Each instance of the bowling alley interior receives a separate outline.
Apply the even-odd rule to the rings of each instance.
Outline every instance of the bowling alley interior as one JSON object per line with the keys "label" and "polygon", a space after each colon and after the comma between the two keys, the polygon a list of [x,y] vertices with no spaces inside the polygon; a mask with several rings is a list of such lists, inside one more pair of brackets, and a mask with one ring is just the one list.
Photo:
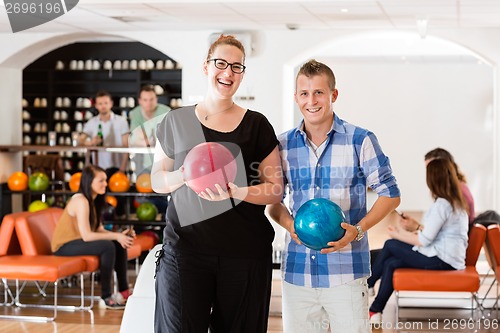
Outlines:
{"label": "bowling alley interior", "polygon": [[[243,78],[232,99],[237,106],[263,114],[277,135],[297,127],[304,118],[295,96],[296,77],[302,65],[312,58],[329,66],[335,75],[338,96],[332,105],[335,116],[374,133],[389,162],[401,195],[398,209],[390,212],[365,233],[370,250],[382,249],[389,237],[389,230],[401,224],[399,213],[421,222],[435,201],[427,184],[425,155],[438,147],[450,152],[475,205],[465,252],[465,268],[447,272],[397,267],[392,280],[394,290],[377,324],[367,322],[367,332],[499,332],[500,228],[500,74],[500,2],[493,0],[408,0],[304,1],[192,0],[63,0],[53,3],[4,1],[0,6],[0,121],[0,332],[19,333],[115,333],[154,332],[156,260],[163,241],[167,207],[175,202],[170,194],[156,191],[155,177],[150,175],[153,159],[160,149],[155,125],[135,124],[133,114],[146,115],[146,94],[167,112],[204,102],[209,84],[203,64],[220,66],[220,62],[206,59],[209,47],[221,34],[234,36],[245,47]],[[97,256],[55,256],[51,242],[71,197],[84,186],[85,167],[107,162],[104,154],[120,156],[125,166],[114,164],[116,173],[108,175],[101,214],[102,227],[113,232],[134,233],[135,237],[125,252],[128,289],[124,295],[120,275],[112,273],[110,302],[101,299],[102,276]],[[290,235],[265,212],[275,234],[272,244],[272,282],[267,332],[285,332],[282,315],[283,264]],[[112,119],[123,119],[127,138],[105,139],[105,128],[89,135],[90,123],[100,115],[98,98],[109,98]],[[366,186],[363,191],[368,212],[378,200],[377,190]],[[307,332],[345,332],[328,323]],[[224,60],[234,76],[240,66]],[[286,192],[282,203],[289,209],[289,196]],[[368,293],[368,307],[376,296]],[[378,293],[379,281],[373,291]]]}

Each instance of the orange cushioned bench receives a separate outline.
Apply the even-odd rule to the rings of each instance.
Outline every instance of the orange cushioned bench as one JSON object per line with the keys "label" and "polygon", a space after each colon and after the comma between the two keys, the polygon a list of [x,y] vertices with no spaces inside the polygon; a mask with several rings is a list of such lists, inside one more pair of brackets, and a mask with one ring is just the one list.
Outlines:
{"label": "orange cushioned bench", "polygon": [[[15,220],[15,224],[16,232],[23,255],[33,256],[42,255],[52,255],[51,244],[51,240],[57,223],[64,210],[60,208],[50,208],[32,213],[26,213],[18,215]],[[66,309],[73,310],[77,309],[86,310],[93,308],[94,296],[94,285],[95,273],[99,267],[99,260],[98,256],[86,255],[81,256],[72,256],[84,260],[86,266],[84,271],[91,273],[91,293],[90,304],[86,307],[84,303],[84,287],[83,274],[80,275],[81,297],[81,303],[79,307],[65,307]]]}
{"label": "orange cushioned bench", "polygon": [[[0,316],[0,318],[50,321],[56,318],[58,309],[77,310],[75,309],[89,310],[91,305],[85,309],[84,305],[83,272],[91,270],[95,271],[98,267],[98,257],[86,256],[63,257],[51,255],[50,242],[54,228],[62,210],[58,208],[52,208],[34,213],[26,212],[9,214],[3,218],[1,236],[2,240],[9,238],[7,234],[10,232],[10,240],[8,244],[4,244],[3,247],[15,252],[21,251],[21,254],[10,254],[0,257],[0,273],[4,286],[8,290],[7,279],[16,280],[16,289],[15,296],[10,296],[14,299],[10,305],[16,305],[22,307],[52,308],[54,312],[52,317],[5,315]],[[54,283],[54,305],[28,305],[20,303],[20,291],[19,280],[26,281],[34,281],[44,295],[44,290],[39,287],[38,281]],[[79,307],[71,306],[57,306],[57,287],[60,280],[74,275],[80,275],[81,281],[81,303]],[[92,286],[92,301],[93,299],[93,284]]]}
{"label": "orange cushioned bench", "polygon": [[142,252],[141,245],[136,243],[134,243],[131,247],[127,248],[127,258],[129,261],[134,260],[135,260],[135,269],[137,275],[139,268],[139,258]]}
{"label": "orange cushioned bench", "polygon": [[473,317],[474,301],[482,312],[482,308],[477,298],[477,293],[480,286],[480,278],[475,266],[486,237],[486,229],[483,225],[475,224],[470,230],[468,245],[466,255],[466,268],[463,270],[440,271],[408,268],[399,268],[394,271],[393,282],[396,298],[396,321],[399,321],[399,310],[400,306],[399,301],[400,296],[398,292],[405,291],[444,292],[464,292],[471,293],[471,315]]}
{"label": "orange cushioned bench", "polygon": [[[49,208],[35,213],[21,214],[16,220],[16,230],[20,245],[23,254],[28,255],[47,255],[52,254],[50,243],[57,223],[64,210],[60,208]],[[138,258],[141,254],[143,246],[148,246],[147,240],[141,238],[139,243],[135,242],[127,251],[128,260],[132,260]],[[87,265],[86,272],[95,272],[99,266],[99,259],[97,256],[85,255],[87,256],[77,256],[84,259]]]}
{"label": "orange cushioned bench", "polygon": [[[0,234],[1,245],[0,251],[12,254],[20,254],[31,257],[48,256],[52,256],[50,243],[57,223],[63,212],[62,208],[51,208],[32,213],[28,212],[15,213],[5,216],[2,229],[5,231]],[[91,303],[87,306],[84,305],[84,289],[83,274],[80,274],[81,298],[81,303],[79,307],[71,306],[59,306],[58,309],[71,310],[88,310],[92,308],[94,300],[94,275],[99,267],[99,258],[96,256],[87,255],[85,256],[75,256],[67,257],[53,256],[57,258],[62,258],[64,263],[65,258],[83,260],[85,267],[81,272],[91,272]],[[128,260],[136,259],[136,267],[142,251],[142,246],[149,246],[147,242],[140,242],[127,249]],[[38,280],[42,281],[55,282],[50,280],[31,278],[24,279],[20,277],[15,280],[35,281],[41,293],[45,296],[44,290],[38,286]],[[19,287],[16,291],[16,296],[11,296],[14,301],[10,304],[15,304],[19,306],[26,306],[19,302]],[[19,261],[22,263],[32,262],[36,258],[23,259]],[[6,259],[3,261],[6,268],[10,262]],[[12,275],[3,278],[7,279],[12,279]],[[11,238],[9,242],[5,241],[7,238]],[[8,288],[5,280],[4,286]],[[64,272],[60,272],[59,275],[64,274]],[[53,318],[49,318],[46,320],[53,320]],[[68,274],[71,276],[76,274]],[[6,304],[7,300],[3,303]]]}
{"label": "orange cushioned bench", "polygon": [[127,254],[128,260],[130,260],[137,259],[141,254],[142,250],[140,245],[134,243],[132,246],[127,249]]}
{"label": "orange cushioned bench", "polygon": [[[25,213],[18,216],[15,220],[17,236],[19,239],[20,246],[23,254],[30,255],[47,255],[52,254],[50,243],[57,223],[64,210],[60,208],[49,208],[33,213]],[[99,269],[99,258],[96,256],[87,255],[85,256],[76,256],[85,260],[87,272],[92,272],[91,281],[91,294],[94,295],[94,273]],[[127,249],[127,254],[128,260],[136,260],[136,273],[138,270],[138,260],[142,251],[142,246],[148,246],[147,240],[141,239],[140,243],[136,243]],[[91,297],[91,303],[88,308],[93,307],[93,297]],[[84,309],[83,297],[80,308]],[[83,286],[83,279],[81,283]]]}
{"label": "orange cushioned bench", "polygon": [[0,226],[0,256],[16,254],[21,254],[21,250],[19,242],[16,233],[14,232],[15,228],[15,217],[21,214],[27,214],[25,213],[17,213],[13,214],[5,215]]}
{"label": "orange cushioned bench", "polygon": [[[7,255],[16,255],[21,254],[21,250],[17,236],[15,232],[15,214],[5,215],[0,226],[0,257]],[[7,280],[3,279],[2,284],[4,287],[4,300],[0,304],[1,305],[10,305],[14,304],[14,297],[12,293],[7,284]],[[10,303],[8,299],[9,295],[12,298]]]}
{"label": "orange cushioned bench", "polygon": [[141,251],[148,251],[152,249],[156,244],[156,243],[153,237],[141,234],[137,234],[134,243],[140,245],[141,249]]}
{"label": "orange cushioned bench", "polygon": [[139,272],[139,257],[141,256],[142,252],[151,250],[156,244],[153,238],[145,235],[140,234],[135,236],[134,245],[127,250],[128,260],[135,260],[135,273],[138,274]]}
{"label": "orange cushioned bench", "polygon": [[3,281],[4,287],[8,288],[6,284],[6,279],[16,280],[16,293],[14,297],[14,303],[19,306],[27,307],[19,303],[20,290],[19,285],[19,280],[36,281],[45,281],[54,283],[54,304],[50,306],[42,306],[53,308],[53,317],[28,316],[8,315],[0,315],[0,318],[24,320],[32,320],[53,321],[57,316],[57,289],[59,280],[75,274],[80,274],[85,271],[86,265],[83,259],[75,257],[59,257],[51,255],[45,256],[8,255],[0,257],[0,277]]}
{"label": "orange cushioned bench", "polygon": [[[20,245],[23,254],[30,255],[47,255],[52,254],[50,243],[57,223],[64,210],[60,208],[49,208],[34,213],[22,214],[16,220],[16,231],[18,235]],[[84,307],[84,299],[82,295],[80,309],[89,309],[93,307],[94,283],[94,273],[99,267],[99,257],[87,255],[85,256],[74,256],[84,260],[86,264],[86,272],[92,272],[91,279],[91,302],[88,307]],[[128,260],[135,260],[136,268],[136,272],[138,272],[138,259],[143,251],[142,246],[149,247],[148,239],[142,239],[147,238],[151,239],[151,237],[138,237],[139,242],[135,241],[133,245],[127,249],[127,254]],[[80,283],[83,287],[83,278]]]}
{"label": "orange cushioned bench", "polygon": [[[132,246],[127,249],[127,258],[130,262],[130,260],[135,260],[135,273],[138,274],[139,270],[139,258],[142,252],[142,249],[140,244],[134,243]],[[114,279],[114,292],[117,293],[118,291],[116,272],[115,271],[113,275]]]}
{"label": "orange cushioned bench", "polygon": [[[19,241],[22,252],[25,255],[52,255],[51,244],[51,240],[57,223],[64,210],[60,208],[49,208],[33,213],[26,213],[19,215],[16,219],[15,224],[17,237]],[[95,272],[99,267],[99,258],[96,256],[87,255],[83,256],[76,256],[83,259],[86,264],[86,272]]]}

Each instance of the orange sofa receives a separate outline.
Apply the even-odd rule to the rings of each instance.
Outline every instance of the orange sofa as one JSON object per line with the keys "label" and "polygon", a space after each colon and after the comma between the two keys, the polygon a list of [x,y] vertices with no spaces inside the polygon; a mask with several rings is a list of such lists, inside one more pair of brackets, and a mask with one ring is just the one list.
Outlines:
{"label": "orange sofa", "polygon": [[[50,208],[33,213],[23,212],[10,214],[5,216],[0,227],[0,276],[6,292],[13,301],[9,302],[6,295],[2,305],[15,305],[21,307],[29,306],[19,302],[20,292],[19,281],[34,281],[41,294],[45,296],[44,288],[40,287],[38,281],[44,281],[54,283],[54,305],[49,306],[54,309],[53,317],[23,316],[0,316],[0,318],[11,318],[50,321],[55,319],[57,315],[57,310],[88,310],[92,308],[94,299],[94,273],[99,269],[99,260],[97,256],[74,256],[68,257],[54,256],[51,251],[50,244],[55,227],[63,211],[61,208]],[[60,280],[74,275],[80,275],[81,297],[81,306],[57,306],[57,286]],[[137,264],[142,251],[149,250],[155,245],[151,237],[138,235],[135,244],[127,250],[129,260],[135,259]],[[84,305],[83,272],[91,272],[92,279],[91,286],[91,302],[89,306]],[[16,290],[14,295],[10,290],[7,283],[8,279],[16,281]]]}
{"label": "orange sofa", "polygon": [[471,316],[473,316],[474,302],[482,312],[482,307],[477,297],[477,293],[480,286],[480,277],[475,266],[486,237],[486,229],[483,225],[475,224],[472,228],[469,235],[469,240],[466,255],[466,268],[463,270],[438,271],[408,268],[400,268],[395,270],[393,277],[393,282],[396,298],[396,321],[399,321],[399,310],[400,306],[399,301],[401,291],[447,292],[465,292],[471,294]]}
{"label": "orange sofa", "polygon": [[[21,250],[23,255],[31,256],[46,255],[52,255],[51,246],[51,240],[57,223],[64,210],[60,208],[51,208],[32,213],[21,213],[15,220],[15,227]],[[89,305],[85,307],[83,289],[84,283],[83,278],[83,274],[80,275],[80,285],[82,290],[81,304],[77,309],[87,310],[93,308],[94,282],[95,273],[99,267],[99,258],[96,256],[87,255],[83,256],[73,256],[82,259],[85,263],[85,267],[84,272],[91,272],[91,300]],[[45,295],[44,290],[39,288],[40,292]],[[71,311],[75,307],[66,307]]]}
{"label": "orange sofa", "polygon": [[4,286],[5,290],[9,290],[7,280],[16,280],[16,288],[15,295],[11,295],[12,301],[9,305],[16,305],[22,307],[28,306],[19,302],[20,292],[19,281],[44,281],[54,283],[54,301],[53,305],[43,307],[53,309],[53,315],[51,316],[0,315],[0,318],[36,321],[51,321],[56,319],[59,306],[57,304],[57,290],[59,281],[64,278],[74,275],[81,274],[86,270],[86,263],[82,258],[74,257],[58,257],[51,255],[26,255],[18,253],[20,248],[21,240],[18,245],[14,233],[19,238],[19,232],[15,231],[16,223],[18,218],[24,218],[32,213],[21,212],[23,213],[16,213],[5,216],[0,227],[0,237],[3,249],[0,258],[0,277]]}

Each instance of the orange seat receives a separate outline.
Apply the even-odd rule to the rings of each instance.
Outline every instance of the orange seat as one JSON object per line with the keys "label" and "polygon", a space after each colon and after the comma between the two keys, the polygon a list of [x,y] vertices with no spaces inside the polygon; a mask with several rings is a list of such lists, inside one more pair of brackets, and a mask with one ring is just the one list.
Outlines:
{"label": "orange seat", "polygon": [[4,216],[2,223],[0,226],[0,256],[7,255],[17,254],[21,254],[21,250],[20,246],[19,241],[15,232],[15,217],[23,214],[27,214],[27,212],[23,212],[21,213],[15,213]]}
{"label": "orange seat", "polygon": [[[56,225],[64,210],[60,208],[49,208],[39,211],[20,215],[16,217],[15,226],[20,245],[23,255],[33,256],[46,255],[52,255],[51,244],[52,237],[55,230]],[[94,287],[95,273],[99,268],[99,256],[84,255],[80,256],[70,256],[84,261],[85,265],[84,271],[91,272],[91,295],[90,304],[87,306],[84,305],[84,284],[83,275],[80,276],[81,298],[81,303],[79,309],[92,309],[94,302]]]}
{"label": "orange seat", "polygon": [[421,269],[405,268],[399,268],[394,271],[393,280],[393,284],[396,296],[396,320],[399,321],[399,292],[404,291],[445,292],[466,292],[471,293],[471,309],[474,310],[474,301],[482,311],[481,305],[476,297],[480,286],[480,278],[475,266],[486,237],[486,227],[480,224],[476,224],[471,227],[466,255],[466,268],[463,270],[439,271]]}
{"label": "orange seat", "polygon": [[[478,278],[478,274],[475,268],[468,266],[463,270],[430,271],[430,270],[406,268],[400,268],[396,270],[393,279],[394,286],[395,290],[404,291],[424,291],[447,292],[476,292],[479,288],[480,282]],[[441,274],[429,274],[429,272]]]}
{"label": "orange seat", "polygon": [[[51,208],[19,216],[16,220],[16,229],[23,254],[32,255],[43,255],[52,254],[50,243],[57,223],[64,210],[60,208]],[[73,256],[84,260],[86,264],[86,271],[93,272],[99,268],[99,258],[95,256],[86,255],[88,256]],[[136,271],[138,264],[138,260],[142,251],[140,244],[133,244],[127,251],[128,260],[136,259]],[[92,274],[92,283],[95,277]],[[93,306],[93,297],[92,302],[89,307]],[[90,292],[93,294],[93,290]],[[82,306],[83,308],[83,299]]]}
{"label": "orange seat", "polygon": [[141,254],[142,250],[140,245],[138,244],[134,244],[128,248],[127,249],[127,254],[128,260],[132,260],[138,258]]}
{"label": "orange seat", "polygon": [[65,277],[80,273],[85,271],[86,265],[83,259],[76,257],[64,257],[49,255],[30,256],[22,255],[9,255],[0,257],[0,278],[36,281],[41,280],[51,282],[55,282],[59,279]]}
{"label": "orange seat", "polygon": [[[53,308],[53,315],[48,317],[25,315],[0,315],[0,318],[11,319],[34,321],[52,321],[56,319],[58,309],[68,309],[73,310],[78,308],[65,306],[67,307],[58,306],[58,283],[60,279],[77,274],[81,274],[85,270],[86,264],[83,259],[74,257],[59,257],[51,255],[44,256],[8,255],[0,257],[0,276],[5,290],[9,289],[7,282],[8,278],[16,281],[16,288],[15,295],[11,295],[13,301],[8,305],[15,305],[21,307],[28,307],[28,305],[20,303],[20,298],[21,288],[19,286],[19,280],[30,281],[45,281],[54,283],[54,301],[53,305],[29,305],[29,307],[44,308]],[[78,309],[88,310],[80,306]]]}
{"label": "orange seat", "polygon": [[136,237],[134,241],[134,243],[140,245],[141,249],[141,251],[148,251],[152,249],[156,244],[156,243],[153,237],[147,236],[148,235],[138,234],[140,235],[136,235]]}
{"label": "orange seat", "polygon": [[[133,246],[127,250],[128,260],[132,260],[135,259],[135,271],[137,275],[139,272],[139,258],[142,252],[151,250],[156,244],[156,243],[153,237],[141,234],[136,235]],[[139,246],[140,250],[139,253],[135,246]]]}
{"label": "orange seat", "polygon": [[[21,249],[23,254],[28,255],[48,255],[52,254],[51,245],[51,239],[58,221],[64,210],[60,208],[49,208],[37,212],[24,214],[17,216],[16,221],[16,232],[18,236]],[[78,256],[86,262],[86,267],[85,271],[90,272],[96,271],[99,267],[99,258],[96,256],[87,255],[83,256]]]}
{"label": "orange seat", "polygon": [[[14,214],[5,215],[0,226],[0,256],[10,255],[21,254],[21,251],[17,235],[15,232],[15,216],[24,213],[18,213]],[[10,296],[13,302],[14,301],[14,297],[5,280],[4,283],[4,300],[0,304],[1,305],[13,304],[9,302],[8,297]]]}
{"label": "orange seat", "polygon": [[[7,315],[0,315],[1,318],[36,321],[36,320],[51,321],[56,319],[57,315],[57,310],[65,308],[57,305],[57,288],[59,280],[75,274],[79,274],[83,280],[82,272],[86,271],[87,265],[83,258],[73,257],[58,257],[51,254],[50,252],[45,255],[31,255],[19,254],[23,249],[23,244],[33,246],[33,249],[42,249],[35,245],[35,240],[42,240],[47,236],[42,230],[35,238],[31,230],[18,230],[18,221],[25,220],[36,213],[22,212],[6,215],[4,218],[0,230],[1,250],[0,263],[0,276],[5,290],[9,292],[13,300],[12,304],[19,306],[26,307],[27,305],[21,304],[19,300],[20,296],[19,280],[30,281],[45,281],[54,283],[54,303],[52,306],[30,305],[34,307],[50,307],[54,310],[52,317]],[[10,292],[7,282],[8,278],[16,281],[16,291],[14,297]],[[83,309],[83,297],[80,309]],[[76,307],[70,307],[74,310]]]}
{"label": "orange seat", "polygon": [[[51,249],[51,240],[57,223],[63,211],[61,208],[51,208],[35,212],[25,212],[6,215],[9,230],[13,222],[22,256],[14,256],[2,257],[2,273],[4,279],[16,279],[16,292],[15,303],[19,306],[25,306],[19,302],[18,280],[35,281],[41,294],[45,296],[45,289],[39,287],[38,281],[54,282],[55,288],[59,279],[68,277],[76,274],[80,275],[81,302],[79,306],[57,306],[57,295],[54,297],[54,317],[43,317],[44,320],[54,320],[58,309],[79,310],[88,310],[92,308],[94,300],[94,273],[99,267],[99,258],[95,256],[53,256]],[[83,272],[92,272],[91,293],[91,301],[88,306],[84,306],[84,293]]]}

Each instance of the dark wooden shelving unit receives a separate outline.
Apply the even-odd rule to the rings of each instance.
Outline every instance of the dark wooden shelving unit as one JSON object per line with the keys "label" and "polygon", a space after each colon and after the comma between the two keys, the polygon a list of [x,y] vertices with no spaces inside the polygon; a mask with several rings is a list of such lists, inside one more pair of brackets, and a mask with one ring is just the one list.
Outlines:
{"label": "dark wooden shelving unit", "polygon": [[[23,210],[27,210],[29,204],[34,200],[41,200],[43,195],[45,198],[54,197],[54,199],[62,199],[57,202],[64,202],[75,193],[69,190],[68,183],[52,180],[47,190],[43,191],[34,191],[30,190],[18,191],[11,191],[8,187],[7,183],[0,183],[0,221],[7,214],[12,213],[12,196],[21,196],[23,199]],[[134,216],[133,199],[162,198],[167,201],[169,200],[169,195],[152,192],[150,193],[138,192],[132,183],[130,189],[125,192],[107,192],[106,195],[111,195],[117,197],[121,197],[125,199],[125,219],[119,220],[105,220],[105,224],[130,225],[134,225],[141,228],[149,228],[156,231],[160,234],[166,222],[160,220],[150,221],[140,221]],[[114,151],[142,154],[148,153],[149,149],[145,148],[103,147],[63,147],[59,146],[49,147],[45,147],[33,145],[29,146],[6,145],[0,147],[0,152],[5,153],[29,152],[40,155],[53,154],[66,148],[66,152],[71,153],[75,155],[79,154],[86,164],[90,161],[92,155],[99,151],[116,150]],[[166,212],[158,212],[162,214]]]}
{"label": "dark wooden shelving unit", "polygon": [[[102,222],[106,225],[123,226],[128,226],[133,225],[138,231],[151,230],[157,233],[160,238],[162,237],[162,232],[166,222],[157,218],[155,221],[142,221],[135,218],[135,214],[132,214],[130,210],[131,202],[134,198],[150,198],[155,197],[167,199],[169,197],[163,194],[151,193],[142,193],[136,192],[133,188],[126,192],[107,192],[106,195],[111,195],[117,197],[124,197],[126,200],[126,215],[125,219],[119,219],[111,220],[107,219]],[[54,200],[61,199],[59,202],[64,202],[74,194],[72,191],[64,189],[59,190],[33,191],[28,190],[20,191],[11,191],[8,187],[6,183],[0,183],[0,221],[7,214],[12,213],[12,197],[16,195],[27,197],[27,202],[32,202],[32,200],[40,200],[43,194],[47,197],[54,197]],[[28,207],[24,207],[25,211]]]}
{"label": "dark wooden shelving unit", "polygon": [[[113,110],[116,114],[127,116],[132,107],[128,106],[120,106],[120,98],[133,98],[136,106],[140,87],[146,84],[160,85],[164,93],[158,96],[159,103],[170,105],[172,100],[181,99],[182,79],[182,70],[177,67],[177,62],[161,52],[144,44],[137,42],[88,42],[70,44],[50,52],[36,60],[23,70],[23,98],[28,102],[28,106],[22,108],[29,114],[30,119],[23,119],[23,126],[26,122],[31,127],[31,131],[23,131],[23,142],[28,136],[31,144],[43,145],[47,140],[48,131],[54,131],[66,124],[66,131],[60,130],[57,134],[57,145],[68,145],[72,132],[81,129],[86,121],[85,114],[89,111],[95,116],[98,112],[92,107],[77,106],[77,99],[82,98],[90,99],[92,104],[96,92],[100,90],[109,91],[113,97]],[[114,61],[152,60],[155,65],[154,69],[102,69],[107,59],[114,65]],[[65,169],[69,174],[79,171],[78,165],[82,158],[76,154],[66,154],[62,150],[60,154],[64,164],[71,167]],[[70,69],[70,63],[75,60],[84,62],[88,60],[98,61],[101,69]],[[164,69],[155,69],[158,61],[164,62],[170,61],[174,68]],[[34,101],[43,98],[47,101],[47,107],[34,107]],[[55,106],[58,98],[71,101],[71,106]],[[53,119],[57,110],[60,114],[63,110],[67,115],[67,119]],[[46,131],[33,132],[34,127],[37,123],[41,125],[45,124]],[[77,111],[83,115],[81,120],[74,118]],[[64,69],[56,68],[58,63],[64,64]],[[62,136],[64,143],[59,141]]]}

